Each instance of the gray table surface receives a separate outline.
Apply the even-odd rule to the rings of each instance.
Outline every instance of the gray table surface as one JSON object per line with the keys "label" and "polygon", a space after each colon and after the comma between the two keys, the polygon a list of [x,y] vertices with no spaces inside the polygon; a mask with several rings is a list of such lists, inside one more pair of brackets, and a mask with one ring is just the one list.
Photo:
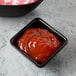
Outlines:
{"label": "gray table surface", "polygon": [[[0,17],[0,76],[76,76],[76,0],[44,0],[44,2],[38,7],[33,11],[27,15],[22,17],[14,18],[10,18]],[[25,57],[18,51],[13,47],[11,46],[10,41],[11,37],[14,35],[27,24],[33,19],[37,17],[40,17],[50,24],[56,29],[67,37],[69,41],[68,45],[59,53],[44,67],[43,68],[39,68],[36,66],[30,61]]]}

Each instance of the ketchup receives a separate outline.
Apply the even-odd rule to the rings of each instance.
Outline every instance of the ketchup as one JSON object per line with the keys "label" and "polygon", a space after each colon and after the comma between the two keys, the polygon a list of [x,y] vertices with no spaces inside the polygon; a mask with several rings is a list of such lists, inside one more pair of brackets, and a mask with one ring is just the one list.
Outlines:
{"label": "ketchup", "polygon": [[61,45],[61,43],[57,37],[52,33],[51,33],[48,31],[44,29],[36,28],[32,28],[27,30],[26,30],[23,35],[19,38],[17,44],[20,49],[34,60],[39,63],[41,63],[45,61],[55,52],[56,52],[56,51]]}
{"label": "ketchup", "polygon": [[21,5],[26,4],[33,3],[39,0],[0,0],[0,4],[3,5]]}

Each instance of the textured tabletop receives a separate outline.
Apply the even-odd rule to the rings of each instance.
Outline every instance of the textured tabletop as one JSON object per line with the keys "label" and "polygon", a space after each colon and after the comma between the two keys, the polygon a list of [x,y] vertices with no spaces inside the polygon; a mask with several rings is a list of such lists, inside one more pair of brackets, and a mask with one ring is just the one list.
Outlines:
{"label": "textured tabletop", "polygon": [[[22,17],[14,18],[0,17],[0,76],[76,76],[76,0],[44,0],[42,4],[33,11],[27,15]],[[39,17],[43,19],[51,25],[56,29],[67,37],[69,42],[67,46],[63,49],[62,48],[61,52],[56,55],[45,67],[41,68],[39,68],[36,66],[30,61],[25,57],[10,44],[10,40],[13,35],[14,35],[21,29],[29,23],[32,19],[37,18],[35,17]]]}

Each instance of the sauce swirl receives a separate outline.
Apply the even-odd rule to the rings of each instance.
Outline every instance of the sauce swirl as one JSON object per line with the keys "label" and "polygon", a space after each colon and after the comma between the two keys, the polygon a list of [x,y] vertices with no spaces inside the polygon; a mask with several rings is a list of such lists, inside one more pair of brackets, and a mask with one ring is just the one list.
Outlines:
{"label": "sauce swirl", "polygon": [[34,60],[39,63],[41,63],[45,61],[55,52],[56,52],[56,51],[61,45],[61,43],[57,37],[52,33],[51,33],[48,31],[44,29],[36,28],[32,28],[27,30],[26,30],[23,35],[19,38],[17,44],[20,49],[25,53],[28,55]]}

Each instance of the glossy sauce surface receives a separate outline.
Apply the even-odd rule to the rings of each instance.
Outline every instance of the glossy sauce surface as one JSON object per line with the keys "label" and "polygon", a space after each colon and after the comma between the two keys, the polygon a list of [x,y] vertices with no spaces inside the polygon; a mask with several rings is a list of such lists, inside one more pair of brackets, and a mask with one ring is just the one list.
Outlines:
{"label": "glossy sauce surface", "polygon": [[26,4],[33,3],[39,0],[0,0],[0,5],[21,5]]}
{"label": "glossy sauce surface", "polygon": [[32,28],[27,30],[26,30],[22,36],[18,39],[17,45],[20,49],[34,60],[39,63],[43,63],[44,62],[55,52],[56,52],[57,49],[61,46],[61,42],[59,40],[55,35],[44,29],[36,28]]}

